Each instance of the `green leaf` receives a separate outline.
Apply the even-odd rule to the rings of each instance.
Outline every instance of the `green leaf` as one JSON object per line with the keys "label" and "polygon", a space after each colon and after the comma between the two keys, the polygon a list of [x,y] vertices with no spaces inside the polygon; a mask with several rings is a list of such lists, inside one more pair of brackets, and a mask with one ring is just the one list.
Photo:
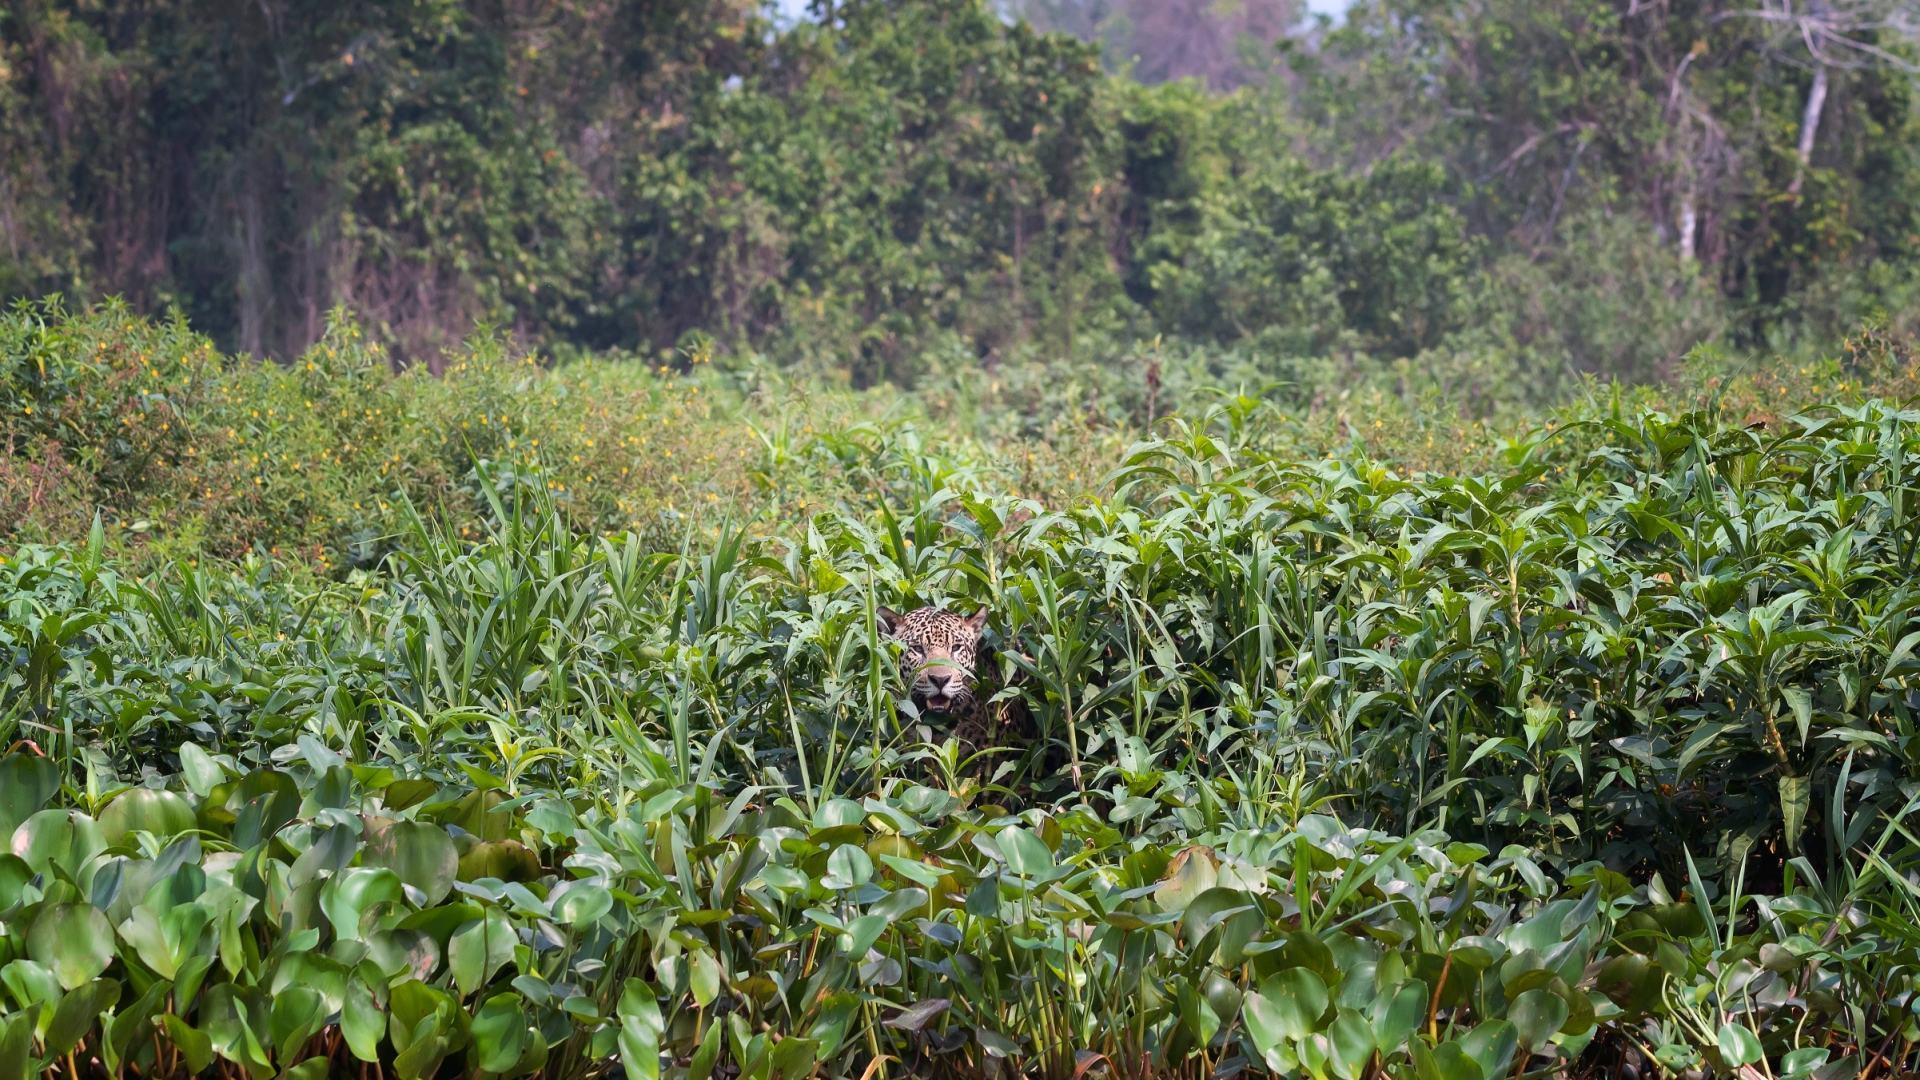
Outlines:
{"label": "green leaf", "polygon": [[28,1077],[32,1072],[30,1065],[34,1026],[31,1014],[24,1012],[10,1014],[0,1014],[0,1076],[11,1077]]}
{"label": "green leaf", "polygon": [[515,992],[506,991],[490,997],[475,1013],[470,1024],[473,1063],[481,1070],[494,1073],[505,1073],[514,1068],[526,1053],[530,1034],[529,1015],[524,1001]]}
{"label": "green leaf", "polygon": [[1043,842],[1029,830],[1018,826],[1011,826],[1002,830],[996,838],[998,847],[1013,873],[1032,879],[1043,880],[1050,876],[1055,866],[1053,854]]}
{"label": "green leaf", "polygon": [[58,874],[71,881],[77,881],[84,866],[107,846],[96,822],[85,814],[68,809],[46,809],[33,814],[14,831],[11,850],[38,874]]}
{"label": "green leaf", "polygon": [[660,1073],[660,1053],[664,1024],[653,988],[640,979],[629,979],[624,985],[618,1006],[620,1023],[618,1046],[621,1062],[628,1074],[648,1080],[658,1080]]}
{"label": "green leaf", "polygon": [[1790,851],[1799,852],[1799,843],[1810,804],[1811,784],[1807,777],[1782,774],[1778,780],[1779,794],[1786,843]]}
{"label": "green leaf", "polygon": [[1409,1045],[1416,1076],[1421,1080],[1486,1080],[1484,1073],[1457,1042],[1447,1041],[1429,1049],[1424,1040],[1415,1040]]}
{"label": "green leaf", "polygon": [[1162,911],[1184,911],[1196,897],[1215,886],[1218,881],[1217,862],[1210,848],[1195,845],[1187,847],[1175,855],[1168,865],[1168,871],[1154,891],[1154,900]]}
{"label": "green leaf", "polygon": [[874,870],[872,859],[859,845],[845,844],[834,849],[828,860],[828,872],[821,880],[821,885],[828,889],[839,890],[854,888],[871,880]]}
{"label": "green leaf", "polygon": [[690,991],[697,1007],[704,1008],[712,1004],[719,995],[721,975],[720,963],[709,949],[695,948],[687,954]]}
{"label": "green leaf", "polygon": [[174,793],[141,787],[130,789],[114,799],[102,812],[99,823],[103,835],[109,845],[117,845],[135,832],[148,832],[163,840],[198,828],[198,823],[194,808],[182,797]]}
{"label": "green leaf", "polygon": [[1790,686],[1781,688],[1781,694],[1792,713],[1797,727],[1800,746],[1804,749],[1808,739],[1812,717],[1813,703],[1812,693],[1807,688]]}
{"label": "green leaf", "polygon": [[1520,1045],[1530,1052],[1537,1050],[1558,1033],[1568,1017],[1568,1006],[1559,996],[1544,988],[1535,988],[1520,994],[1509,1007],[1508,1016]]}
{"label": "green leaf", "polygon": [[919,1032],[933,1019],[948,1010],[952,1006],[949,999],[936,997],[920,1001],[885,1020],[884,1025],[911,1032]]}
{"label": "green leaf", "polygon": [[1728,1068],[1737,1068],[1760,1060],[1764,1052],[1759,1039],[1745,1026],[1736,1022],[1727,1022],[1718,1029],[1717,1044],[1724,1063]]}
{"label": "green leaf", "polygon": [[334,929],[335,935],[342,940],[357,941],[362,939],[362,923],[367,913],[379,905],[400,903],[404,896],[400,879],[393,871],[383,868],[356,867],[348,869],[328,880],[321,890],[319,905]]}
{"label": "green leaf", "polygon": [[614,898],[609,890],[602,886],[591,882],[580,881],[574,883],[562,894],[553,901],[553,910],[556,921],[568,927],[580,927],[590,925],[608,913],[612,908]]}
{"label": "green leaf", "polygon": [[363,865],[391,869],[402,883],[420,891],[425,898],[419,903],[422,908],[436,905],[448,895],[458,877],[458,852],[450,836],[438,825],[409,821],[391,821],[370,827],[362,853]]}
{"label": "green leaf", "polygon": [[47,906],[39,912],[27,934],[28,955],[52,971],[62,987],[71,991],[98,977],[113,962],[115,939],[112,928],[103,914],[89,904],[68,903]]}
{"label": "green leaf", "polygon": [[1462,1051],[1476,1062],[1484,1075],[1491,1077],[1502,1076],[1507,1072],[1518,1045],[1518,1032],[1516,1024],[1503,1019],[1491,1019],[1481,1023],[1457,1041]]}
{"label": "green leaf", "polygon": [[1243,1010],[1248,1026],[1264,1056],[1281,1041],[1295,1041],[1306,1038],[1317,1031],[1319,1018],[1325,1013],[1330,1001],[1328,988],[1318,975],[1305,968],[1290,968],[1263,980],[1259,992],[1246,995]]}
{"label": "green leaf", "polygon": [[102,1013],[112,1008],[119,998],[121,991],[120,983],[100,978],[73,989],[62,997],[55,1008],[43,1038],[44,1050],[51,1057],[63,1056],[83,1039],[91,1034]]}
{"label": "green leaf", "polygon": [[0,758],[0,840],[11,837],[18,826],[44,807],[59,788],[59,773],[52,761],[32,754],[17,752]]}
{"label": "green leaf", "polygon": [[267,1042],[278,1060],[290,1060],[302,1045],[323,1027],[328,1015],[328,1009],[320,994],[309,986],[289,985],[273,994],[268,1012],[266,1028]]}
{"label": "green leaf", "polygon": [[1429,990],[1423,981],[1415,980],[1399,985],[1391,995],[1376,999],[1372,1019],[1376,1043],[1383,1053],[1391,1053],[1402,1047],[1423,1021],[1429,1004]]}
{"label": "green leaf", "polygon": [[365,1063],[379,1060],[379,1047],[386,1030],[386,1015],[377,1002],[372,988],[358,976],[347,979],[340,1021],[341,1032],[354,1056]]}
{"label": "green leaf", "polygon": [[215,1055],[211,1037],[206,1033],[188,1024],[176,1014],[168,1013],[161,1017],[168,1039],[181,1054],[188,1071],[193,1074],[203,1073],[211,1064]]}
{"label": "green leaf", "polygon": [[188,787],[196,795],[204,800],[216,787],[227,779],[226,770],[210,755],[195,743],[185,742],[178,749],[183,777]]}
{"label": "green leaf", "polygon": [[512,959],[514,947],[519,940],[505,914],[497,908],[488,907],[481,919],[466,924],[452,935],[447,950],[448,967],[462,997],[470,996],[487,984],[502,967]]}
{"label": "green leaf", "polygon": [[1356,1010],[1343,1008],[1339,1010],[1327,1033],[1330,1050],[1329,1058],[1337,1073],[1346,1080],[1357,1080],[1365,1073],[1367,1064],[1377,1048],[1373,1028],[1363,1014]]}

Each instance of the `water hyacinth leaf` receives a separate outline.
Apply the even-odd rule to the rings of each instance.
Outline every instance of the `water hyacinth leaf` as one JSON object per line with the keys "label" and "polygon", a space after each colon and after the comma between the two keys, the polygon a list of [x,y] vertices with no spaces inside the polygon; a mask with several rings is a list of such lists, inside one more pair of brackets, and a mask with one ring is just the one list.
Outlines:
{"label": "water hyacinth leaf", "polygon": [[33,1024],[31,1015],[24,1012],[17,1012],[10,1015],[0,1015],[0,1076],[23,1077],[31,1075],[29,1063],[32,1059],[33,1039]]}
{"label": "water hyacinth leaf", "polygon": [[1218,879],[1217,861],[1211,849],[1201,846],[1190,846],[1177,853],[1168,865],[1166,874],[1155,891],[1154,899],[1163,911],[1183,911],[1201,894],[1216,886]]}
{"label": "water hyacinth leaf", "polygon": [[348,979],[339,1022],[341,1033],[354,1056],[365,1063],[379,1060],[379,1048],[386,1031],[386,1014],[376,999],[373,988],[357,975]]}
{"label": "water hyacinth leaf", "polygon": [[135,832],[148,832],[164,840],[198,827],[195,809],[179,794],[137,786],[119,795],[102,811],[99,821],[102,834],[109,845],[118,845]]}
{"label": "water hyacinth leaf", "polygon": [[466,924],[451,936],[447,949],[447,962],[449,970],[462,996],[471,996],[490,981],[499,970],[512,960],[514,949],[519,939],[505,913],[496,908],[488,907],[481,918]]}
{"label": "water hyacinth leaf", "polygon": [[493,840],[480,842],[460,857],[458,864],[458,880],[471,882],[486,878],[494,878],[511,882],[525,882],[537,879],[541,871],[538,859],[531,849],[516,840]]}
{"label": "water hyacinth leaf", "polygon": [[289,1060],[299,1047],[320,1030],[329,1014],[322,996],[307,985],[291,985],[273,994],[266,1024],[266,1042],[273,1049],[276,1060]]}
{"label": "water hyacinth leaf", "polygon": [[603,886],[589,882],[575,882],[563,893],[553,900],[552,904],[555,920],[564,926],[579,927],[593,924],[612,910],[614,899],[612,893]]}
{"label": "water hyacinth leaf", "polygon": [[688,952],[687,959],[689,989],[697,1007],[704,1008],[710,1005],[718,998],[721,987],[721,966],[712,951],[704,948],[698,948]]}
{"label": "water hyacinth leaf", "polygon": [[872,859],[861,847],[849,843],[835,848],[828,859],[827,874],[821,880],[821,884],[828,889],[840,890],[851,889],[871,881],[874,871]]}
{"label": "water hyacinth leaf", "polygon": [[22,752],[14,752],[0,758],[0,837],[11,837],[18,826],[44,807],[59,788],[58,768],[47,758]]}
{"label": "water hyacinth leaf", "polygon": [[184,1062],[190,1071],[196,1073],[204,1072],[214,1060],[215,1052],[211,1037],[206,1033],[190,1025],[176,1014],[167,1013],[162,1018],[168,1042],[181,1053]]}
{"label": "water hyacinth leaf", "polygon": [[25,861],[10,853],[0,853],[0,910],[8,909],[19,902],[35,872]]}
{"label": "water hyacinth leaf", "polygon": [[35,961],[51,971],[61,986],[70,991],[86,984],[103,973],[113,961],[115,940],[112,928],[104,915],[89,904],[67,903],[48,906],[40,911],[27,932],[27,952]]}
{"label": "water hyacinth leaf", "polygon": [[1736,1022],[1728,1022],[1721,1025],[1717,1034],[1717,1047],[1723,1062],[1728,1068],[1736,1068],[1754,1063],[1762,1058],[1764,1051],[1759,1040],[1746,1025]]}
{"label": "water hyacinth leaf", "polygon": [[1328,1059],[1334,1070],[1344,1080],[1357,1080],[1365,1074],[1368,1063],[1377,1049],[1372,1026],[1364,1015],[1357,1010],[1342,1008],[1337,1013],[1334,1020],[1327,1030],[1329,1052]]}
{"label": "water hyacinth leaf", "polygon": [[68,991],[56,1004],[43,1037],[44,1050],[52,1057],[64,1056],[92,1032],[97,1020],[119,1000],[122,988],[116,980],[96,979]]}
{"label": "water hyacinth leaf", "polygon": [[1508,1016],[1520,1045],[1530,1052],[1541,1048],[1558,1033],[1567,1019],[1569,1010],[1566,1003],[1559,996],[1544,988],[1534,988],[1518,995],[1509,1007]]}
{"label": "water hyacinth leaf", "polygon": [[1377,1045],[1384,1052],[1391,1052],[1402,1047],[1418,1028],[1424,1019],[1429,1002],[1429,989],[1421,980],[1413,980],[1397,986],[1392,992],[1377,999],[1373,1009],[1372,1021]]}
{"label": "water hyacinth leaf", "polygon": [[1781,1060],[1781,1074],[1783,1078],[1796,1078],[1810,1076],[1826,1064],[1832,1052],[1826,1047],[1805,1047],[1788,1052]]}
{"label": "water hyacinth leaf", "polygon": [[828,995],[820,1004],[818,1017],[806,1032],[806,1038],[815,1045],[818,1059],[830,1058],[844,1043],[849,1029],[862,1004],[858,994],[844,992]]}
{"label": "water hyacinth leaf", "polygon": [[403,902],[404,894],[400,878],[391,870],[384,868],[358,867],[347,869],[327,881],[321,890],[320,905],[338,937],[345,940],[361,940],[363,919],[378,906]]}
{"label": "water hyacinth leaf", "polygon": [[515,1068],[527,1053],[527,1045],[532,1035],[524,1002],[514,992],[506,991],[489,997],[474,1014],[470,1026],[473,1065],[484,1072],[505,1073]]}
{"label": "water hyacinth leaf", "polygon": [[1463,1052],[1475,1062],[1486,1076],[1492,1077],[1505,1075],[1521,1042],[1516,1023],[1497,1018],[1484,1021],[1457,1040]]}
{"label": "water hyacinth leaf", "polygon": [[458,852],[449,835],[438,825],[413,821],[383,821],[369,826],[362,852],[363,865],[389,869],[406,885],[422,893],[421,907],[436,905],[447,896],[458,876]]}
{"label": "water hyacinth leaf", "polygon": [[178,749],[183,777],[189,789],[198,797],[204,799],[227,778],[226,770],[205,750],[193,742],[185,742]]}
{"label": "water hyacinth leaf", "polygon": [[619,1028],[618,1045],[622,1065],[630,1075],[655,1080],[659,1079],[661,1042],[664,1026],[654,989],[640,979],[630,979],[624,984],[618,1005]]}
{"label": "water hyacinth leaf", "polygon": [[156,980],[139,997],[118,1010],[107,1028],[103,1049],[106,1053],[109,1067],[117,1071],[126,1058],[128,1050],[136,1038],[145,1038],[153,1033],[155,1024],[164,1010],[164,1003],[172,986],[164,980]]}
{"label": "water hyacinth leaf", "polygon": [[32,814],[14,830],[11,842],[12,854],[24,861],[36,874],[60,874],[68,880],[76,880],[85,864],[107,846],[96,822],[85,814],[73,810],[47,809]]}
{"label": "water hyacinth leaf", "polygon": [[916,1003],[883,1021],[886,1026],[912,1032],[917,1032],[923,1029],[929,1022],[949,1009],[951,1004],[948,998],[929,998]]}
{"label": "water hyacinth leaf", "polygon": [[1023,827],[1011,826],[997,834],[997,845],[1011,871],[1024,877],[1043,880],[1050,876],[1054,868],[1053,854],[1039,838]]}

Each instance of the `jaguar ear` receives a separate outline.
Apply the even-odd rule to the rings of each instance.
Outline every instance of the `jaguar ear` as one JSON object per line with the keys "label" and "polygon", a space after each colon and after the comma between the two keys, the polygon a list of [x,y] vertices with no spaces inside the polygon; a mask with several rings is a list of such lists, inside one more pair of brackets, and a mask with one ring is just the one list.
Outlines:
{"label": "jaguar ear", "polygon": [[876,614],[882,626],[887,633],[896,634],[904,617],[886,606],[876,608]]}
{"label": "jaguar ear", "polygon": [[965,618],[963,622],[970,630],[977,634],[984,628],[989,615],[989,608],[983,605],[972,615]]}

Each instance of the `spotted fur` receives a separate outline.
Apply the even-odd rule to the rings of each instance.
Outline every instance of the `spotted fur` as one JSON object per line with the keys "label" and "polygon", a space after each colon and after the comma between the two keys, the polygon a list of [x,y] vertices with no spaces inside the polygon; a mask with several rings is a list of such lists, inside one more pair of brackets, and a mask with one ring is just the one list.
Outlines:
{"label": "spotted fur", "polygon": [[889,634],[901,643],[900,662],[902,679],[918,712],[923,716],[940,715],[960,723],[979,720],[982,696],[979,692],[979,644],[989,611],[983,607],[968,617],[928,606],[903,615],[886,608],[879,609],[879,615]]}

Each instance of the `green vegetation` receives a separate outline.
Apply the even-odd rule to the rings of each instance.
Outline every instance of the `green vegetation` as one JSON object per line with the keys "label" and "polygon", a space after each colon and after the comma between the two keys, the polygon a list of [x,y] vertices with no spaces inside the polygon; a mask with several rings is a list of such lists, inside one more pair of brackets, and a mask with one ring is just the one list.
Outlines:
{"label": "green vegetation", "polygon": [[1919,279],[1920,143],[1912,20],[1895,0],[1824,1],[1785,19],[1750,1],[1665,5],[1572,0],[1359,0],[1338,28],[1293,27],[1283,0],[1010,0],[1003,8],[1094,39],[1038,32],[977,0],[833,0],[784,30],[745,0],[487,6],[444,0],[231,3],[171,0],[135,16],[69,0],[32,0],[0,12],[0,300],[61,292],[77,304],[119,294],[144,315],[176,306],[224,349],[290,361],[323,336],[327,311],[349,304],[396,358],[433,367],[484,319],[549,355],[619,350],[674,364],[709,340],[722,352],[871,383],[920,386],[961,370],[1004,372],[1054,360],[1123,368],[1151,343],[1231,355],[1251,375],[1325,386],[1403,365],[1477,407],[1564,399],[1584,372],[1638,382],[1662,379],[1701,340],[1810,362],[1857,321],[1880,314],[1910,333]]}
{"label": "green vegetation", "polygon": [[[1136,438],[1118,413],[1049,435],[1028,430],[1007,386],[968,413],[927,400],[881,420],[872,395],[777,383],[768,371],[701,359],[687,377],[616,363],[533,365],[482,338],[439,378],[393,374],[349,321],[287,367],[234,363],[180,326],[32,306],[3,321],[11,469],[31,479],[59,447],[65,508],[27,504],[15,527],[56,541],[16,545],[0,568],[0,641],[14,661],[1,693],[0,1070],[68,1075],[329,1075],[375,1061],[387,1075],[958,1076],[1196,1076],[1244,1070],[1355,1078],[1707,1072],[1830,1078],[1913,1067],[1915,935],[1913,508],[1920,415],[1882,402],[1915,378],[1911,348],[1879,333],[1786,380],[1701,371],[1662,395],[1683,413],[1615,392],[1496,437],[1426,431],[1404,410],[1365,442],[1343,416],[1168,386],[1157,436]],[[1032,735],[968,761],[942,728],[896,707],[898,671],[875,608],[987,604],[996,659],[1031,716]],[[688,469],[704,499],[619,468],[665,469],[665,450],[719,455]],[[614,430],[666,442],[587,459]],[[221,475],[233,486],[199,505],[181,496]]]}
{"label": "green vegetation", "polygon": [[[1912,19],[1887,0],[1767,7],[1567,0],[1358,0],[1341,23],[1300,24],[1290,0],[823,0],[792,26],[747,0],[98,4],[23,0],[0,19],[0,977],[0,1077],[1203,1077],[1883,1077],[1920,1071],[1920,750],[1915,573],[1920,482],[1920,157]],[[913,710],[877,610],[988,607],[991,685],[1024,725],[982,748]]]}

